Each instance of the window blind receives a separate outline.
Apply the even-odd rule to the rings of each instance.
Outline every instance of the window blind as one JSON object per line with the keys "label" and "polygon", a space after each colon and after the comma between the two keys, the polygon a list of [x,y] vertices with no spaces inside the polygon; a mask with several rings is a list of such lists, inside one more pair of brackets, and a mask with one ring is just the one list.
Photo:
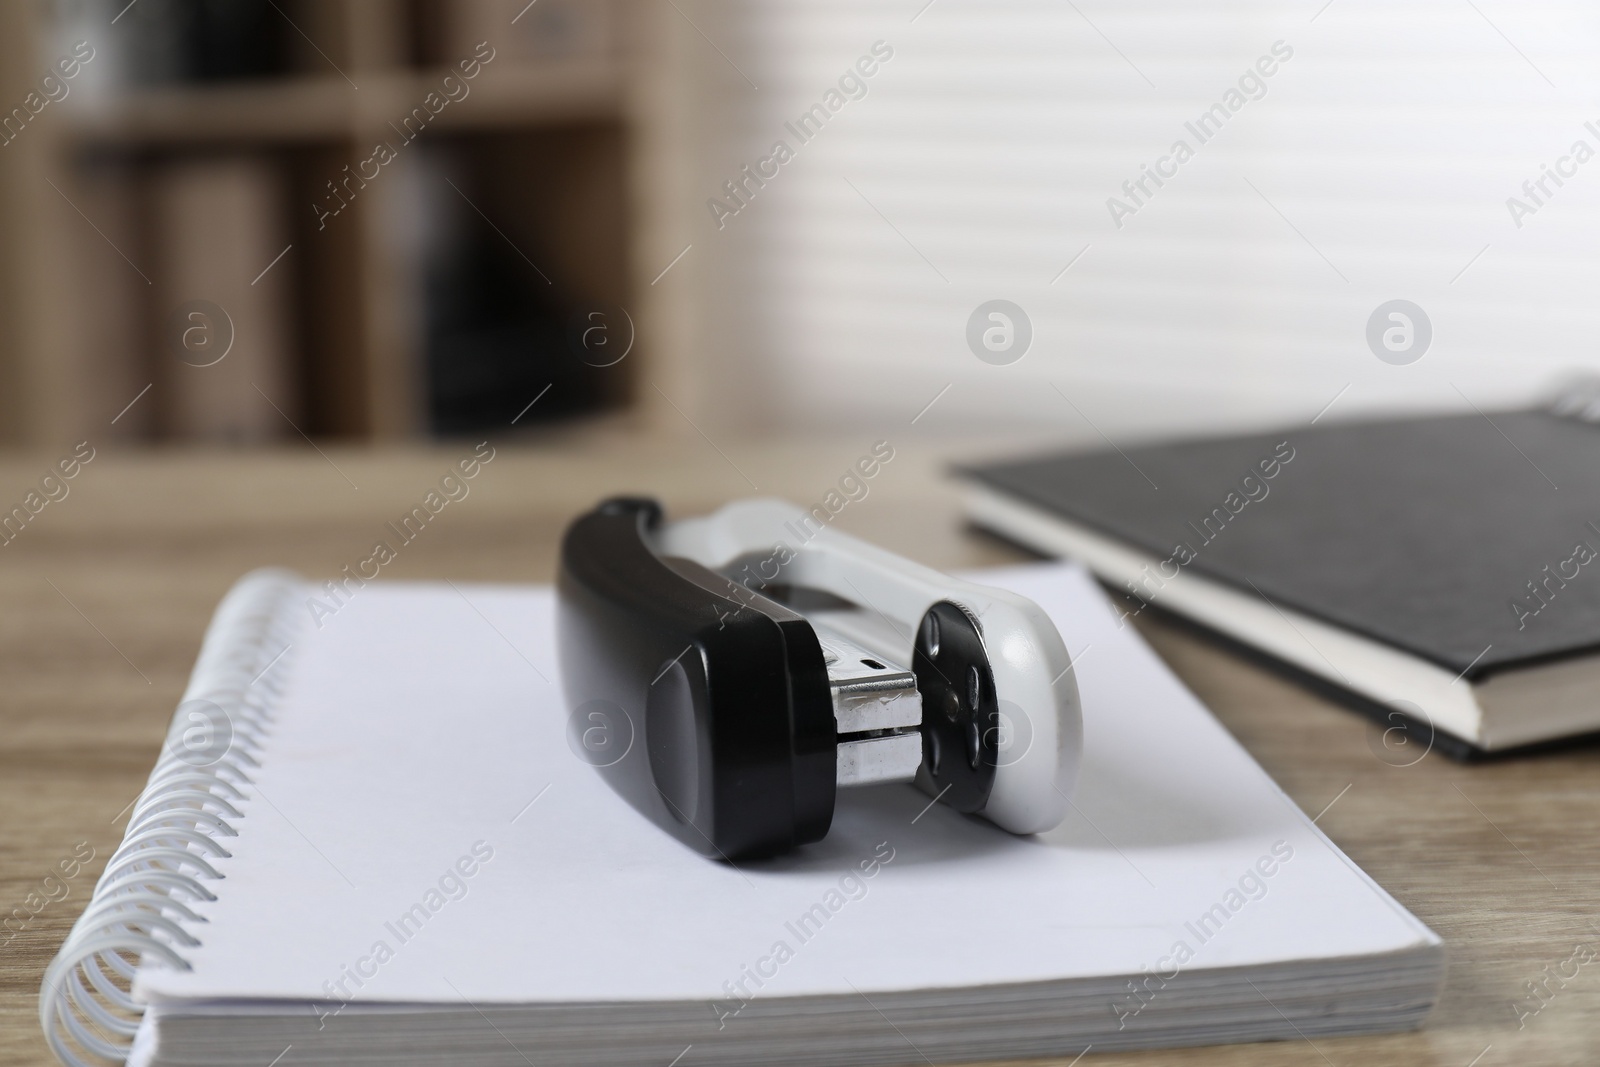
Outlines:
{"label": "window blind", "polygon": [[[751,0],[703,30],[706,63],[732,65],[723,173],[707,181],[703,242],[739,256],[738,286],[711,297],[743,315],[742,363],[749,409],[769,425],[910,424],[926,430],[1048,427],[1125,439],[1404,409],[1488,409],[1535,399],[1566,371],[1595,366],[1600,266],[1600,12],[1593,5],[1495,0],[1313,0],[1309,3],[894,0]],[[968,343],[968,320],[981,303],[1010,300],[1032,324],[1029,349],[1012,363],[984,362]],[[1373,314],[1397,299],[1420,311],[1401,320]]]}

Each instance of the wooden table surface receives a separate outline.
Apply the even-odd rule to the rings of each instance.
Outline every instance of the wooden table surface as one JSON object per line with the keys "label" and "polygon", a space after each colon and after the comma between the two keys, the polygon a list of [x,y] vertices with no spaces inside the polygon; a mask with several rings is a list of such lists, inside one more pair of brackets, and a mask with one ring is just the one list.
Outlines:
{"label": "wooden table surface", "polygon": [[[384,523],[407,512],[472,443],[403,451],[99,453],[72,483],[68,497],[49,504],[0,554],[0,915],[16,916],[60,861],[94,850],[82,872],[0,940],[0,1065],[53,1063],[38,1030],[37,996],[41,973],[82,908],[154,760],[211,611],[235,577],[256,566],[280,563],[321,579],[366,556]],[[1569,958],[1575,946],[1599,943],[1600,750],[1592,747],[1479,766],[1459,766],[1433,753],[1411,766],[1393,766],[1367,722],[1166,622],[1145,617],[1140,631],[1277,781],[1360,866],[1445,939],[1450,962],[1443,997],[1424,1029],[1408,1034],[1087,1057],[1096,1065],[1474,1065],[1600,1063],[1600,964],[1590,963],[1519,1026],[1516,1004],[1531,1004],[1528,985]],[[609,492],[648,491],[663,499],[672,515],[696,513],[759,489],[807,504],[819,501],[873,439],[712,445],[698,438],[661,442],[593,435],[496,444],[496,459],[384,572],[395,577],[540,582],[552,577],[560,532],[574,514]],[[943,471],[948,456],[973,453],[952,443],[896,441],[896,456],[836,521],[840,527],[942,568],[1014,561],[1021,553],[963,527]],[[19,502],[57,456],[0,457],[0,512]]]}

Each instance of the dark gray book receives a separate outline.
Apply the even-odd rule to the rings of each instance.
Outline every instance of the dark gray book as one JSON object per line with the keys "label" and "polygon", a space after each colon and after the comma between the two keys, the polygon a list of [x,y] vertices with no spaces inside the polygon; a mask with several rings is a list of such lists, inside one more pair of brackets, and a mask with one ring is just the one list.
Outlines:
{"label": "dark gray book", "polygon": [[1042,552],[1082,559],[1107,583],[1127,593],[1127,614],[1153,605],[1186,617],[1311,676],[1358,695],[1364,705],[1412,734],[1436,729],[1479,751],[1500,750],[1600,730],[1600,447],[1600,427],[1584,417],[1595,406],[1582,396],[1551,409],[1294,427],[1273,434],[1050,455],[964,469],[967,514],[975,523]]}

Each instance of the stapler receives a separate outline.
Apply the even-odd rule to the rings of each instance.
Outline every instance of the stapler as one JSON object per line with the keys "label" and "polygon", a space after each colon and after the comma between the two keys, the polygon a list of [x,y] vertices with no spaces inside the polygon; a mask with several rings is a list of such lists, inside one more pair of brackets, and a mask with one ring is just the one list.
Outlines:
{"label": "stapler", "polygon": [[561,548],[557,643],[572,745],[628,802],[690,848],[729,861],[771,856],[823,838],[832,822],[837,789],[881,783],[912,782],[937,801],[1019,835],[1046,831],[1061,822],[1070,802],[1081,751],[1080,707],[1070,656],[1048,615],[1023,596],[950,577],[833,529],[802,508],[770,498],[735,502],[706,517],[664,523],[662,508],[651,498],[609,498],[569,525]]}

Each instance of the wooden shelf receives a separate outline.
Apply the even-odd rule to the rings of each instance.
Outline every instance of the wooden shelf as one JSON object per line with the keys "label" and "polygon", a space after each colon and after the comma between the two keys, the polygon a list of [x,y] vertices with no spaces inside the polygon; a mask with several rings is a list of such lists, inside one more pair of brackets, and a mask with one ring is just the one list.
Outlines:
{"label": "wooden shelf", "polygon": [[[125,147],[201,145],[217,143],[317,143],[343,140],[399,123],[453,72],[442,70],[365,73],[354,86],[339,75],[304,75],[237,86],[145,88],[111,101],[82,104],[66,113],[68,135],[80,145]],[[580,122],[621,120],[625,106],[622,67],[613,60],[572,60],[533,65],[489,67],[470,83],[468,96],[445,106],[429,129],[454,130],[512,129]]]}
{"label": "wooden shelf", "polygon": [[[437,116],[440,129],[497,129],[622,119],[625,111],[625,89],[622,65],[612,60],[588,60],[486,69],[472,84],[471,94],[458,104],[452,104]],[[402,115],[439,85],[448,71],[419,74],[403,89]]]}
{"label": "wooden shelf", "polygon": [[331,77],[300,77],[274,82],[200,89],[191,87],[152,88],[126,94],[113,101],[87,101],[75,111],[69,111],[68,135],[80,141],[121,146],[220,141],[319,141],[340,138],[350,131],[354,89],[336,74]]}
{"label": "wooden shelf", "polygon": [[[571,14],[587,4],[593,30],[555,50],[539,46],[532,17],[510,30],[522,6],[509,0],[278,0],[309,44],[282,57],[297,73],[259,81],[93,90],[86,78],[0,149],[0,401],[0,442],[266,440],[299,435],[375,442],[418,436],[434,418],[425,314],[426,250],[413,226],[421,184],[392,181],[363,183],[345,199],[333,184],[383,142],[398,147],[405,120],[453,75],[470,88],[428,119],[424,141],[438,138],[440,164],[471,190],[471,227],[482,213],[490,245],[556,276],[561,295],[498,314],[557,322],[556,299],[631,306],[636,292],[631,246],[633,157],[640,130],[633,0],[546,0]],[[190,403],[195,366],[173,349],[172,319],[188,302],[204,300],[241,324],[228,371],[206,377],[222,400]],[[49,4],[0,2],[0,98],[20,103],[48,64]],[[445,59],[492,39],[499,53],[469,82]],[[626,403],[636,356],[599,403]],[[264,391],[248,361],[287,369]],[[270,402],[284,423],[248,421],[249,410]],[[337,222],[321,226],[330,194],[341,202]],[[187,419],[228,409],[230,421]]]}

